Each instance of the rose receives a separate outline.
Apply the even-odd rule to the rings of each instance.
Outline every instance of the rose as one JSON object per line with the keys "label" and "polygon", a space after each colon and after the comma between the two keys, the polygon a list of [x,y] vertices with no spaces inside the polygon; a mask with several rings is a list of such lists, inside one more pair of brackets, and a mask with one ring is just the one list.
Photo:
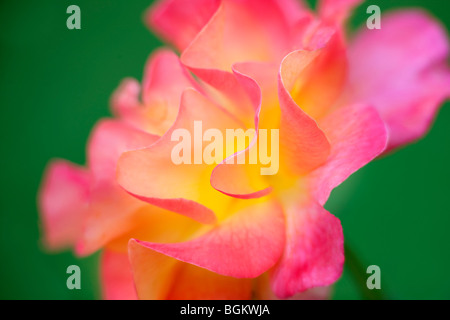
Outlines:
{"label": "rose", "polygon": [[[135,80],[126,79],[113,96],[112,105],[117,120],[102,120],[94,130],[88,147],[88,170],[60,161],[54,162],[49,168],[42,189],[41,204],[47,243],[52,247],[74,244],[77,254],[87,255],[103,247],[102,274],[105,298],[135,298],[134,285],[140,298],[162,299],[193,298],[310,298],[327,296],[316,288],[332,284],[340,276],[344,259],[342,230],[339,220],[322,208],[332,189],[355,171],[381,153],[418,138],[424,134],[440,102],[448,96],[450,76],[444,62],[449,52],[444,32],[431,18],[419,11],[394,12],[383,18],[382,30],[363,30],[348,44],[342,27],[355,1],[320,1],[318,16],[294,1],[161,1],[148,12],[147,21],[163,37],[181,52],[181,58],[166,50],[159,51],[150,58],[141,88]],[[204,130],[257,129],[279,130],[279,171],[275,175],[261,176],[262,163],[210,164],[175,164],[170,157],[177,143],[171,138],[176,129],[183,129],[193,133],[195,121],[201,121]],[[245,154],[248,158],[262,137],[256,134],[238,153],[224,153],[223,158],[233,159]],[[195,81],[188,71],[197,75]]]}

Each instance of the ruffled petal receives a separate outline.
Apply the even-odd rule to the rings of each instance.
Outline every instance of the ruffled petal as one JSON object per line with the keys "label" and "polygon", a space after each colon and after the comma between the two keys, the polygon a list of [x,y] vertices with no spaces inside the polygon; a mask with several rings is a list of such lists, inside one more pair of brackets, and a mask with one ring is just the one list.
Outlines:
{"label": "ruffled petal", "polygon": [[[257,63],[242,63],[233,66],[233,71],[237,80],[247,93],[255,111],[254,122],[254,131],[247,131],[237,135],[237,140],[245,141],[242,147],[238,145],[237,152],[228,156],[225,160],[214,168],[211,175],[211,185],[217,190],[225,194],[233,197],[245,199],[262,197],[270,193],[271,189],[267,182],[262,176],[264,171],[271,169],[263,168],[273,164],[271,163],[261,166],[261,145],[259,137],[260,121],[260,116],[262,105],[262,97],[268,98],[267,99],[263,109],[267,112],[269,108],[273,109],[272,104],[267,105],[267,101],[276,102],[276,86],[273,85],[275,77],[271,80],[269,76],[277,76],[272,65]],[[262,146],[268,148],[271,132],[265,129],[268,136],[265,141],[267,142]],[[267,150],[267,156],[271,155],[273,159],[275,151]],[[272,120],[276,121],[275,118],[272,114]],[[271,174],[275,174],[278,170],[278,165],[276,171]],[[278,140],[273,143],[279,144]],[[277,158],[275,163],[279,164]]]}
{"label": "ruffled petal", "polygon": [[307,178],[310,184],[311,191],[317,200],[322,206],[325,203],[333,189],[348,178],[351,174],[368,163],[385,150],[388,137],[385,126],[378,113],[374,108],[360,105],[353,105],[355,106],[343,107],[332,113],[320,122],[320,125],[326,134],[331,144],[331,153],[329,158],[325,164],[314,171]]}
{"label": "ruffled petal", "polygon": [[135,218],[135,214],[139,209],[148,204],[132,197],[116,184],[106,183],[101,184],[97,184],[91,193],[91,197],[88,210],[86,214],[80,235],[75,247],[76,254],[80,256],[86,256],[93,253],[117,238],[133,229],[137,223]]}
{"label": "ruffled petal", "polygon": [[304,70],[314,61],[319,53],[316,51],[294,51],[285,58],[282,63],[279,79],[279,96],[281,112],[280,137],[280,151],[281,163],[285,164],[289,167],[289,171],[299,175],[307,173],[325,162],[330,152],[330,146],[326,136],[318,126],[316,122],[302,110],[302,106],[298,106],[293,100],[288,91],[294,87],[296,75]]}
{"label": "ruffled petal", "polygon": [[[184,92],[178,117],[173,127],[156,143],[150,147],[125,153],[120,158],[118,168],[118,180],[121,186],[135,196],[150,203],[182,214],[204,223],[214,223],[215,215],[211,210],[223,211],[224,203],[227,199],[211,187],[209,179],[216,160],[212,158],[213,163],[208,164],[203,156],[207,143],[202,143],[203,133],[210,129],[218,131],[222,134],[228,129],[230,130],[242,128],[242,125],[238,122],[225,111],[215,105],[196,91],[189,89]],[[173,157],[183,157],[180,162],[176,164]],[[223,158],[217,155],[219,163]],[[180,144],[186,147],[181,149]],[[223,140],[223,136],[218,138]]]}
{"label": "ruffled petal", "polygon": [[334,29],[322,24],[313,23],[309,26],[307,31],[303,38],[304,46],[309,53],[302,51],[294,51],[284,58],[281,68],[281,74],[284,86],[298,106],[306,113],[314,119],[319,119],[328,113],[341,95],[346,83],[348,68],[347,55],[341,34]]}
{"label": "ruffled petal", "polygon": [[200,91],[199,85],[193,79],[185,67],[182,66],[178,56],[174,53],[166,49],[159,49],[148,58],[144,73],[142,84],[142,89],[137,81],[133,79],[125,79],[113,95],[111,101],[112,110],[115,115],[129,124],[141,130],[158,135],[162,135],[171,127],[177,116],[182,92],[187,88],[195,88]]}
{"label": "ruffled petal", "polygon": [[343,234],[340,221],[313,200],[307,200],[288,208],[286,212],[286,245],[283,256],[277,265],[270,272],[272,291],[280,298],[287,298],[311,288],[330,285],[336,281],[341,275],[344,261]]}
{"label": "ruffled petal", "polygon": [[[295,18],[287,17],[281,8],[286,1],[278,1],[268,0],[264,1],[254,0],[244,1],[223,1],[207,24],[190,45],[183,53],[182,60],[189,66],[205,69],[210,68],[231,71],[231,67],[234,63],[248,61],[267,61],[280,60],[290,48],[290,26]],[[295,13],[295,9],[290,13],[297,15],[299,19],[303,11]]]}
{"label": "ruffled petal", "polygon": [[183,51],[187,47],[209,20],[218,8],[220,4],[221,0],[164,0],[151,7],[146,13],[145,20],[148,26],[168,42],[174,45],[179,51]]}
{"label": "ruffled petal", "polygon": [[143,131],[134,128],[118,120],[105,119],[98,122],[90,138],[88,145],[88,164],[93,176],[96,181],[111,181],[115,180],[117,161],[122,153],[131,150],[149,146],[158,140],[159,136],[149,134]]}
{"label": "ruffled petal", "polygon": [[[291,0],[277,1],[269,0],[265,1],[247,0],[245,1],[223,1],[211,19],[181,56],[182,62],[203,81],[215,89],[214,94],[220,98],[219,102],[248,126],[253,126],[254,109],[239,81],[233,74],[231,67],[237,63],[251,61],[267,61],[278,63],[291,48],[290,28],[305,12]],[[291,12],[287,15],[286,8],[290,8]]]}
{"label": "ruffled petal", "polygon": [[81,236],[76,245],[76,252],[80,255],[92,254],[110,241],[133,228],[134,224],[132,216],[140,207],[147,205],[146,203],[138,200],[130,195],[119,186],[116,181],[116,168],[118,159],[123,152],[148,146],[157,141],[159,137],[140,131],[120,121],[114,120],[102,120],[96,126],[90,139],[88,150],[88,162],[93,177],[91,182],[90,189],[91,194],[89,208],[84,221]]}
{"label": "ruffled petal", "polygon": [[132,215],[128,217],[132,225],[131,230],[109,242],[105,247],[116,252],[127,252],[129,240],[135,238],[143,241],[169,243],[186,241],[192,238],[204,225],[183,215],[148,204],[140,208]]}
{"label": "ruffled petal", "polygon": [[150,250],[161,253],[179,260],[204,268],[222,275],[238,278],[254,278],[266,271],[278,261],[283,250],[285,238],[284,227],[284,217],[281,209],[276,203],[264,203],[251,206],[236,213],[222,223],[203,235],[187,242],[166,244],[137,241],[137,243]]}
{"label": "ruffled petal", "polygon": [[[195,39],[200,32],[208,23],[224,1],[216,0],[163,0],[152,6],[147,12],[145,16],[145,23],[165,40],[176,47],[181,53]],[[269,24],[281,24],[290,25],[295,24],[300,17],[307,11],[306,7],[302,1],[292,0],[269,0],[261,1],[253,0],[239,1],[234,0],[230,1],[226,1],[240,4],[241,8],[260,17],[264,21]]]}

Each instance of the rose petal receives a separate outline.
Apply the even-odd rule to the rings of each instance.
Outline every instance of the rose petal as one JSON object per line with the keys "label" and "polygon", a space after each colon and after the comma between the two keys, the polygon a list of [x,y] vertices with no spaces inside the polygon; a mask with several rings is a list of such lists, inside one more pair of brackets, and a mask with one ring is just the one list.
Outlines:
{"label": "rose petal", "polygon": [[141,88],[135,79],[125,79],[113,95],[111,102],[113,113],[126,122],[137,128],[154,134],[161,135],[165,133],[172,125],[176,118],[178,111],[182,92],[187,88],[191,87],[200,90],[199,86],[185,68],[181,64],[179,58],[171,51],[164,49],[159,49],[148,58],[144,73],[142,88],[142,103],[139,98]]}
{"label": "rose petal", "polygon": [[328,198],[331,191],[350,176],[354,172],[369,162],[381,153],[385,149],[387,141],[387,134],[385,126],[383,122],[375,109],[370,107],[358,105],[341,108],[332,113],[321,121],[320,125],[326,134],[331,144],[331,153],[327,163],[320,167],[311,173],[308,178],[312,192],[319,203],[323,205]]}
{"label": "rose petal", "polygon": [[140,85],[138,81],[132,78],[125,78],[120,84],[113,94],[111,98],[111,109],[112,113],[118,117],[123,119],[128,122],[132,123],[137,120],[135,115],[137,110],[141,107],[139,99],[140,89],[141,91]]}
{"label": "rose petal", "polygon": [[89,208],[86,215],[81,236],[76,246],[76,252],[80,255],[92,254],[110,241],[133,228],[134,224],[132,216],[138,209],[147,204],[131,196],[120,187],[115,180],[117,161],[119,157],[123,152],[148,146],[154,143],[159,137],[145,133],[117,120],[102,120],[96,126],[90,139],[88,150],[88,160],[93,178],[90,186],[91,194]]}
{"label": "rose petal", "polygon": [[88,210],[83,225],[82,231],[75,247],[76,254],[80,256],[86,256],[91,254],[100,249],[116,238],[130,231],[136,226],[137,222],[135,218],[135,214],[139,209],[149,204],[138,200],[127,193],[116,184],[106,183],[101,184],[97,184],[91,193],[91,198]]}
{"label": "rose petal", "polygon": [[98,122],[93,131],[88,144],[88,161],[89,167],[94,177],[98,181],[111,181],[115,180],[117,161],[122,153],[131,150],[149,146],[158,140],[159,137],[136,129],[120,121],[109,119],[105,119]]}
{"label": "rose petal", "polygon": [[137,241],[143,246],[184,262],[190,263],[217,273],[223,275],[238,278],[254,278],[266,271],[278,261],[284,246],[284,218],[280,207],[273,203],[265,203],[249,207],[235,214],[207,233],[199,237],[187,242],[167,244]]}
{"label": "rose petal", "polygon": [[[266,61],[279,60],[289,49],[289,27],[293,19],[286,17],[282,9],[283,1],[271,1],[248,0],[244,1],[223,1],[213,16],[182,55],[182,59],[188,66],[205,69],[217,69],[230,71],[233,63],[248,61]],[[297,15],[301,17],[301,11]]]}
{"label": "rose petal", "polygon": [[175,45],[181,52],[185,49],[209,20],[217,9],[220,3],[220,0],[165,0],[158,3],[150,8],[147,12],[145,18],[147,25],[168,42]]}
{"label": "rose petal", "polygon": [[133,224],[133,228],[128,232],[116,238],[105,246],[108,249],[118,252],[127,252],[129,240],[133,238],[139,239],[143,241],[156,242],[179,242],[186,241],[192,238],[204,225],[185,216],[148,204],[138,209],[129,219]]}
{"label": "rose petal", "polygon": [[[202,80],[216,89],[215,95],[220,97],[219,102],[249,127],[253,125],[254,110],[240,83],[232,74],[232,66],[237,63],[247,61],[281,61],[282,57],[291,49],[290,34],[290,25],[296,20],[293,16],[302,16],[303,11],[299,9],[297,14],[293,1],[264,1],[248,0],[246,1],[224,1],[211,19],[181,56],[182,63]],[[285,5],[292,9],[291,15],[287,15],[281,8]]]}
{"label": "rose petal", "polygon": [[339,219],[329,213],[313,200],[309,200],[300,203],[287,209],[286,216],[287,235],[284,253],[280,261],[270,272],[272,289],[279,298],[285,298],[314,287],[331,285],[341,276],[344,261],[343,238],[342,228]]}
{"label": "rose petal", "polygon": [[249,299],[251,294],[251,280],[247,279],[239,279],[223,276],[193,265],[181,262],[170,257],[161,254],[147,248],[133,239],[129,244],[130,259],[133,265],[133,273],[138,294],[140,299],[188,300],[239,299]]}
{"label": "rose petal", "polygon": [[47,247],[52,250],[60,250],[74,245],[81,233],[82,225],[89,199],[89,191],[90,175],[86,170],[63,160],[55,160],[47,167],[44,177],[39,196],[39,203],[44,232],[44,242]]}
{"label": "rose petal", "polygon": [[[269,273],[266,273],[256,279],[253,299],[258,300],[281,300],[272,290],[270,284],[270,280]],[[283,299],[285,300],[326,300],[330,299],[332,289],[331,286],[326,286],[324,287],[315,287],[302,292],[296,294],[288,298]]]}
{"label": "rose petal", "polygon": [[[164,0],[151,7],[146,14],[145,18],[147,25],[168,42],[174,45],[181,52],[190,44],[210,20],[224,1],[214,0]],[[250,0],[244,1],[226,1],[240,4],[242,9],[249,12],[257,15],[260,19],[268,24],[282,24],[293,25],[306,10],[306,6],[301,1],[291,0],[266,0],[264,1]]]}
{"label": "rose petal", "polygon": [[251,279],[240,279],[223,276],[213,272],[185,263],[180,263],[174,276],[176,280],[176,284],[172,288],[167,298],[169,300],[245,300],[251,298],[252,290],[252,283]]}
{"label": "rose petal", "polygon": [[281,74],[284,86],[298,106],[306,113],[314,119],[318,119],[328,113],[341,95],[344,88],[347,75],[347,61],[346,52],[341,35],[335,29],[319,24],[312,24],[305,35],[303,41],[307,51],[311,51],[308,54],[303,51],[294,51],[284,58],[281,68]]}
{"label": "rose petal", "polygon": [[[211,185],[217,190],[227,195],[238,198],[246,199],[262,197],[270,193],[271,189],[267,182],[262,176],[262,167],[260,160],[259,154],[261,152],[258,137],[259,130],[260,112],[262,105],[262,97],[263,93],[261,86],[264,88],[264,96],[269,99],[272,94],[271,101],[274,101],[273,87],[269,79],[270,75],[276,75],[269,65],[257,63],[242,63],[233,66],[233,71],[238,81],[248,94],[255,110],[254,125],[255,130],[253,136],[249,138],[249,142],[245,141],[245,148],[238,150],[233,155],[229,155],[225,160],[214,168],[211,175]],[[246,139],[244,133],[236,139]],[[263,107],[273,109],[273,105]],[[256,157],[249,157],[252,152]],[[262,66],[267,68],[261,69]]]}
{"label": "rose petal", "polygon": [[102,255],[101,262],[101,272],[103,296],[104,300],[136,300],[137,296],[130,264],[128,254],[124,253],[120,253],[108,250],[105,250]]}
{"label": "rose petal", "polygon": [[[202,225],[184,216],[171,212],[160,209],[157,211],[152,205],[145,208],[141,209],[137,217],[137,221],[136,228],[116,241],[116,243],[110,243],[109,248],[126,252],[128,247],[129,256],[133,267],[133,273],[137,291],[140,299],[166,299],[172,287],[172,283],[179,283],[175,278],[177,269],[173,269],[179,266],[179,261],[161,254],[142,246],[134,240],[127,241],[133,238],[138,238],[147,241],[169,242],[184,241],[190,238]],[[123,243],[128,243],[127,247],[123,248]],[[170,229],[170,233],[166,231]]]}
{"label": "rose petal", "polygon": [[[243,126],[222,109],[221,109],[194,90],[190,89],[184,92],[178,117],[173,127],[156,143],[148,148],[124,153],[119,160],[118,171],[118,180],[122,187],[135,196],[150,203],[182,214],[204,223],[214,223],[215,215],[211,210],[223,211],[224,201],[228,201],[227,197],[221,195],[210,186],[209,177],[215,164],[207,165],[203,158],[203,152],[208,142],[200,146],[205,131],[209,129],[215,129],[223,133],[228,129],[237,129]],[[183,137],[183,141],[190,138],[191,164],[187,163],[175,164],[172,158],[172,153],[180,142],[171,140],[172,135],[176,129],[189,133],[189,137]],[[195,132],[198,128],[201,132]]]}
{"label": "rose petal", "polygon": [[149,249],[143,246],[133,239],[129,240],[129,258],[132,266],[134,282],[139,299],[153,300],[166,299],[171,287],[174,283],[175,278],[173,277],[176,266],[178,262],[174,259]]}
{"label": "rose petal", "polygon": [[281,112],[280,137],[280,152],[281,162],[289,167],[290,171],[299,174],[304,174],[317,167],[327,160],[330,150],[330,146],[326,137],[315,121],[302,111],[302,106],[299,107],[292,99],[288,91],[294,84],[294,78],[293,73],[302,72],[317,56],[318,52],[312,51],[294,51],[285,58],[282,63],[279,79],[279,95]]}
{"label": "rose petal", "polygon": [[425,13],[415,10],[396,12],[383,16],[381,30],[368,30],[364,28],[356,37],[351,45],[349,55],[350,67],[350,82],[345,103],[369,103],[378,109],[382,118],[387,124],[389,132],[389,149],[408,143],[424,135],[433,119],[438,108],[442,101],[450,96],[450,71],[444,64],[448,57],[449,47],[446,35],[442,27]]}

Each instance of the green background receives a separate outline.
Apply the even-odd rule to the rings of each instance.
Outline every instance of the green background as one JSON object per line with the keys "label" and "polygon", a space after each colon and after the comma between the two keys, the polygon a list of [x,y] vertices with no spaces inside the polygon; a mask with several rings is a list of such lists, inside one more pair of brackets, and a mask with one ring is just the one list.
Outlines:
{"label": "green background", "polygon": [[[69,252],[54,254],[46,254],[40,244],[39,218],[36,206],[36,196],[44,168],[51,158],[60,157],[82,165],[85,161],[85,146],[91,128],[98,119],[109,115],[108,102],[112,92],[124,77],[130,76],[140,79],[146,58],[161,42],[147,30],[142,21],[142,14],[151,1],[97,0],[4,1],[0,1],[0,54],[1,132],[0,299],[100,299],[98,281],[98,254],[84,259],[78,259]],[[374,264],[381,268],[382,295],[387,299],[450,299],[450,188],[449,184],[450,172],[450,107],[448,102],[441,110],[429,134],[422,140],[382,159],[378,159],[355,174],[345,183],[333,192],[327,208],[341,219],[346,240],[358,257],[363,267]],[[362,25],[367,17],[365,10],[369,4],[378,4],[383,12],[391,8],[417,6],[425,8],[450,28],[450,4],[443,0],[413,1],[367,1],[357,12],[352,21],[352,26]],[[334,299],[358,299],[362,297],[347,266],[342,277],[335,286]],[[66,286],[66,267],[72,264],[80,265],[82,273],[81,290],[68,290]],[[71,3],[81,7],[81,30],[67,30],[66,25],[66,9]]]}

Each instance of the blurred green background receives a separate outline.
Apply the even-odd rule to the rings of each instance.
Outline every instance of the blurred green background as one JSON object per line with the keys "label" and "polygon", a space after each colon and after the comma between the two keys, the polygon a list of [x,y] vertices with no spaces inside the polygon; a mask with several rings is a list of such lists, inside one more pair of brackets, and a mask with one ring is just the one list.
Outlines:
{"label": "blurred green background", "polygon": [[[98,280],[98,254],[84,259],[78,259],[69,252],[54,254],[45,253],[40,244],[39,218],[36,206],[36,196],[44,168],[51,158],[64,158],[79,164],[84,164],[86,142],[91,128],[100,117],[109,116],[108,102],[112,92],[124,77],[130,76],[140,79],[146,58],[161,42],[147,30],[142,21],[142,14],[152,1],[146,0],[74,0],[9,1],[1,0],[0,5],[0,34],[1,154],[0,269],[0,299],[100,299]],[[378,159],[355,174],[345,183],[333,192],[327,208],[341,219],[346,240],[360,260],[364,268],[373,264],[381,267],[381,292],[386,299],[450,299],[450,130],[450,106],[448,102],[441,110],[429,134],[422,140],[382,159]],[[369,4],[378,4],[383,12],[396,7],[424,7],[450,29],[450,3],[440,0],[414,1],[382,0],[366,2],[356,13],[351,22],[352,28],[361,25],[367,17],[365,10]],[[358,299],[362,297],[354,278],[347,267],[334,289],[334,299]],[[68,290],[66,286],[66,267],[77,263],[81,268],[81,290]],[[81,30],[67,30],[66,25],[66,8],[74,3],[81,8]]]}

